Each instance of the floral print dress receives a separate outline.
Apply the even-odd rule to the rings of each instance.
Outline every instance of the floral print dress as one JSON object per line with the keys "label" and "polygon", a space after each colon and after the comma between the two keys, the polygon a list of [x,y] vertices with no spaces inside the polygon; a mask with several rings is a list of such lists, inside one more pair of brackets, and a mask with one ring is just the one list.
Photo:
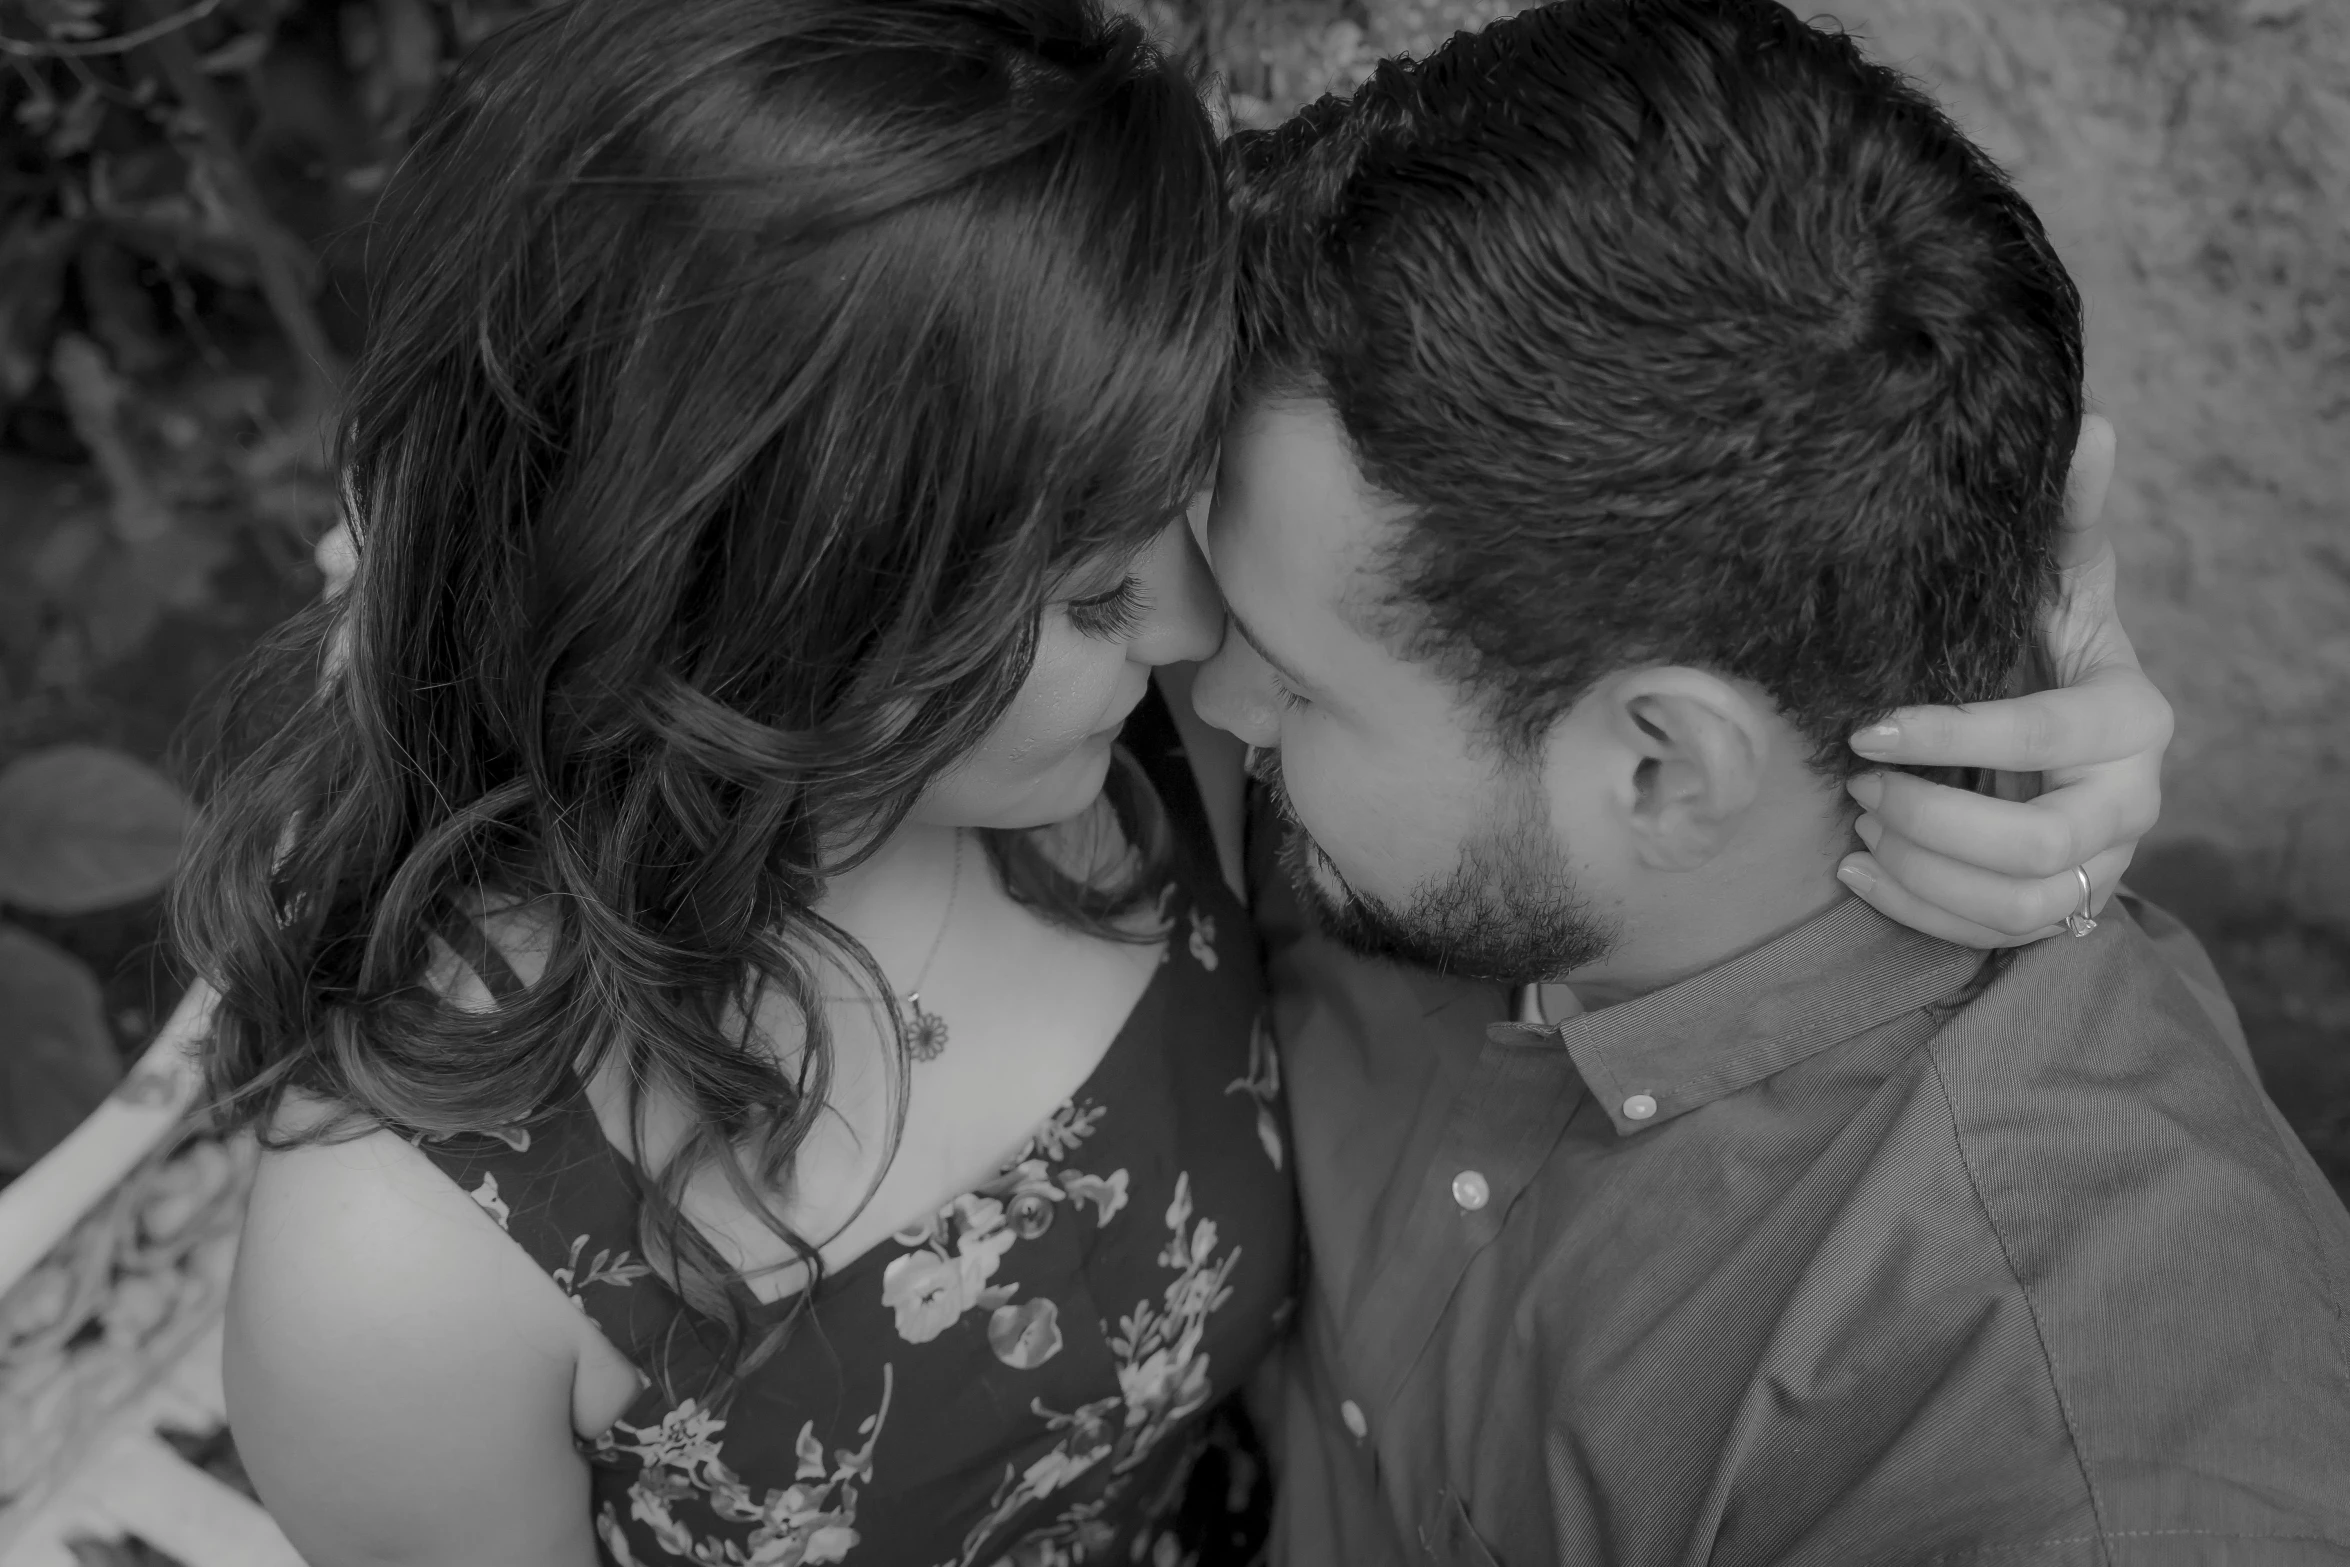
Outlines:
{"label": "floral print dress", "polygon": [[[688,1562],[717,1567],[989,1567],[1141,1562],[1161,1567],[1251,1560],[1267,1509],[1237,1409],[1219,1409],[1272,1347],[1289,1313],[1297,1239],[1286,1121],[1252,929],[1217,873],[1204,815],[1171,721],[1154,692],[1124,736],[1165,802],[1178,844],[1163,905],[1172,929],[1161,967],[1089,1080],[1042,1121],[993,1177],[830,1275],[780,1348],[718,1409],[689,1396],[711,1368],[715,1335],[638,1254],[636,1174],[606,1140],[583,1094],[524,1128],[419,1142],[648,1376],[650,1384],[612,1429],[580,1445],[590,1460],[601,1559],[622,1567]],[[516,983],[484,941],[458,930],[450,941],[496,990]],[[789,1301],[748,1307],[761,1326],[792,1308]]]}

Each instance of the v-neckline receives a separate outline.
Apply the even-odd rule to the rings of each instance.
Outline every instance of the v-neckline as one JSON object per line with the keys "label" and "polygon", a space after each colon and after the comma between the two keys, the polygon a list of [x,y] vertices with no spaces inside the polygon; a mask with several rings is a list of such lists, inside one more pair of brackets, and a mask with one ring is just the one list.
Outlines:
{"label": "v-neckline", "polygon": [[[1170,935],[1168,948],[1107,1046],[1085,1078],[1058,1103],[1036,1118],[1009,1149],[992,1174],[1001,1175],[1066,1106],[1097,1098],[1114,1063],[1123,1066],[1125,1055],[1133,1049],[1144,1015],[1164,1011],[1163,993],[1176,966],[1176,937]],[[868,1272],[877,1259],[884,1264],[907,1249],[894,1239],[914,1222],[929,1218],[977,1192],[983,1181],[953,1193],[897,1230],[883,1233],[874,1242],[838,1266],[827,1266],[815,1290],[797,1289],[770,1300],[760,1299],[741,1279],[730,1281],[729,1291],[738,1295],[752,1321],[766,1325],[798,1308],[804,1300],[822,1301]],[[650,1178],[606,1133],[584,1079],[574,1066],[569,1069],[574,1085],[570,1112],[584,1118],[620,1178],[641,1192]],[[673,1296],[683,1297],[674,1282],[656,1270],[651,1277]],[[715,1241],[697,1226],[696,1231],[705,1245],[715,1246]]]}

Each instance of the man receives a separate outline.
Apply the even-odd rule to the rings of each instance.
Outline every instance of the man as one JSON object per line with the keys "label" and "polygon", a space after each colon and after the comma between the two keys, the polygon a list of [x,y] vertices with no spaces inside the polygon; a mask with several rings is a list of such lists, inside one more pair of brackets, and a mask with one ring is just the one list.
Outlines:
{"label": "man", "polygon": [[2069,452],[2082,421],[2080,306],[2036,219],[1997,171],[1912,86],[1767,0],[1570,0],[1491,27],[1235,147],[1244,220],[1243,394],[1206,540],[1237,632],[1198,678],[1200,711],[1264,750],[1298,902],[1265,909],[1313,1260],[1283,1397],[1278,1550],[1292,1564],[2350,1561],[2350,1221],[2263,1095],[2208,964],[2158,955],[2177,927],[2118,902],[2073,938],[1988,956],[1892,925],[1838,883],[1853,824],[1844,737],[1896,705],[1994,696],[2026,654],[2048,596]]}

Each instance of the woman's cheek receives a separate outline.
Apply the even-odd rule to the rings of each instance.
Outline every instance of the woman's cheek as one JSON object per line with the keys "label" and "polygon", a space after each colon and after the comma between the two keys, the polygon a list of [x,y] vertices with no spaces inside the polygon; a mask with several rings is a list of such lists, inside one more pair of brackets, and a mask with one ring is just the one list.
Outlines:
{"label": "woman's cheek", "polygon": [[[1114,695],[1122,658],[1104,644],[1096,644],[1112,655],[1105,661],[1067,643],[1067,628],[1055,629],[1048,618],[1030,674],[1003,715],[973,750],[931,785],[914,811],[915,819],[943,825],[1025,828],[1063,819],[1085,809],[1099,785],[1072,768],[1090,734],[1115,712]],[[1105,770],[1109,746],[1099,747]]]}
{"label": "woman's cheek", "polygon": [[1080,634],[1058,614],[1049,614],[1040,632],[1036,656],[1026,682],[983,750],[995,750],[1008,764],[1054,755],[1080,744],[1113,715],[1119,679],[1128,665],[1121,648]]}

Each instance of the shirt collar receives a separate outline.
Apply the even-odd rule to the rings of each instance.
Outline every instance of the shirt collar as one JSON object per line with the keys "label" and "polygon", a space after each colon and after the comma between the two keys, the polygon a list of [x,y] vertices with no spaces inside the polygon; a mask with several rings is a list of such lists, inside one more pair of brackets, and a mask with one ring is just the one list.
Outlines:
{"label": "shirt collar", "polygon": [[1976,977],[1985,955],[1914,932],[1885,918],[1858,898],[1848,896],[1769,943],[1659,991],[1552,1024],[1505,1022],[1488,1026],[1494,1043],[1523,1045],[1549,1037],[1563,1045],[1621,1135],[1643,1130],[1755,1083],[1847,1039],[1955,994]]}

